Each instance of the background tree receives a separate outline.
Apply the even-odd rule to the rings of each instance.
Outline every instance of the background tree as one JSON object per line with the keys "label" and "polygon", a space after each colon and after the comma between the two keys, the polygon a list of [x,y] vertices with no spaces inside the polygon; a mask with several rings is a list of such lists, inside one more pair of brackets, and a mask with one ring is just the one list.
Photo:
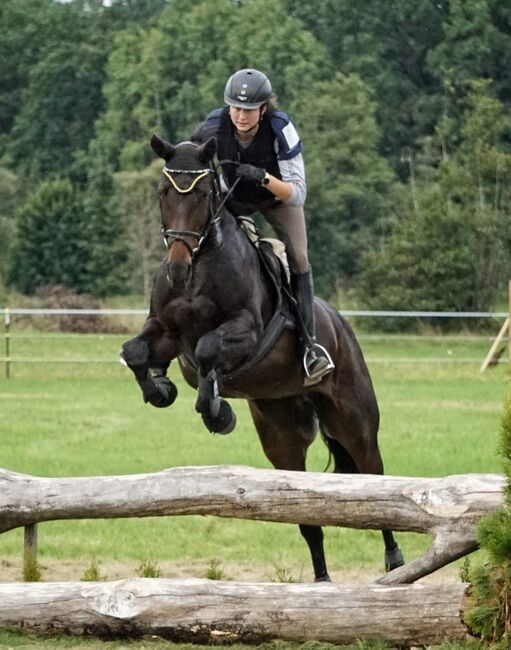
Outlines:
{"label": "background tree", "polygon": [[379,248],[365,255],[359,277],[360,294],[365,303],[375,308],[396,309],[481,311],[490,309],[500,289],[504,287],[511,272],[511,216],[509,207],[511,198],[511,154],[507,140],[511,124],[509,112],[492,94],[489,81],[473,81],[460,131],[463,138],[458,150],[447,156],[441,157],[439,165],[426,173],[424,165],[420,171],[425,174],[425,183],[418,176],[415,196],[410,191],[407,214],[397,221],[390,235]]}
{"label": "background tree", "polygon": [[128,266],[128,247],[126,236],[130,215],[125,216],[114,192],[114,181],[111,169],[101,156],[100,152],[93,149],[86,190],[82,193],[83,213],[83,226],[80,236],[81,240],[87,247],[87,262],[83,272],[82,282],[84,291],[96,297],[127,294],[131,291],[130,275],[131,271]]}
{"label": "background tree", "polygon": [[22,199],[16,194],[17,178],[13,173],[5,167],[0,165],[0,231],[2,235],[0,238],[0,295],[4,299],[7,282],[7,277],[11,255],[11,251],[13,246],[16,226],[15,218],[16,210]]}
{"label": "background tree", "polygon": [[157,162],[141,171],[133,172],[119,172],[114,176],[115,190],[115,195],[119,211],[124,216],[126,235],[125,240],[128,248],[130,275],[130,290],[136,293],[142,293],[147,301],[150,296],[155,268],[163,256],[164,251],[159,220],[158,198],[157,187],[161,171],[161,164]]}
{"label": "background tree", "polygon": [[103,55],[97,48],[79,41],[59,43],[43,58],[31,68],[23,105],[16,118],[10,137],[8,151],[16,168],[34,178],[46,178],[70,173],[77,151],[86,149],[93,134],[94,122],[102,107],[101,88],[103,79],[102,66]]}
{"label": "background tree", "polygon": [[297,115],[302,139],[305,144],[305,154],[308,189],[306,211],[309,217],[308,228],[312,260],[317,287],[324,295],[332,294],[337,279],[341,277],[346,281],[354,277],[362,251],[373,248],[389,212],[388,198],[393,185],[393,174],[389,165],[378,153],[380,134],[374,118],[375,105],[370,98],[368,89],[356,75],[346,76],[338,73],[331,80],[313,83],[308,92],[297,100],[294,109]]}
{"label": "background tree", "polygon": [[347,74],[357,74],[374,93],[376,101],[376,118],[381,130],[380,152],[387,157],[398,173],[406,179],[407,167],[402,165],[401,152],[425,134],[432,133],[440,111],[441,79],[428,63],[428,55],[443,39],[443,22],[449,10],[449,4],[432,0],[418,0],[412,3],[407,0],[395,0],[388,2],[369,0],[363,3],[355,3],[350,0],[329,0],[319,3],[311,3],[304,0],[288,0],[289,11],[300,19],[326,47],[335,69]]}
{"label": "background tree", "polygon": [[17,239],[14,249],[11,270],[11,279],[17,289],[25,294],[33,294],[41,287],[58,283],[82,292],[88,254],[88,250],[84,241],[79,235],[83,228],[83,223],[80,218],[83,213],[79,204],[75,190],[68,179],[57,179],[42,183],[37,191],[20,208],[17,224]]}
{"label": "background tree", "polygon": [[467,81],[474,79],[483,78],[494,80],[494,87],[498,98],[503,101],[509,101],[511,89],[511,5],[495,0],[450,0],[442,22],[443,37],[428,55],[429,66],[436,76],[456,88],[464,96],[468,91]]}
{"label": "background tree", "polygon": [[3,0],[0,5],[0,153],[8,140],[8,135],[23,104],[24,92],[28,85],[30,72],[33,67],[52,47],[68,40],[84,22],[85,16],[73,6],[60,4],[49,0]]}
{"label": "background tree", "polygon": [[[297,0],[113,0],[106,7],[101,0],[4,0],[0,4],[0,165],[10,173],[16,200],[39,193],[39,184],[54,178],[68,179],[86,216],[79,235],[88,251],[80,285],[103,296],[131,288],[126,261],[129,254],[124,228],[132,215],[118,213],[122,197],[115,195],[113,175],[118,172],[142,173],[154,158],[147,143],[153,131],[172,141],[186,139],[210,110],[221,105],[225,80],[238,67],[258,67],[270,75],[281,106],[296,120],[304,143],[309,185],[310,253],[315,267],[318,291],[328,298],[336,286],[351,288],[383,306],[386,300],[384,285],[368,292],[363,272],[366,265],[368,278],[375,263],[389,267],[394,261],[384,251],[397,252],[398,240],[426,253],[428,237],[437,237],[438,246],[428,248],[429,266],[444,270],[434,280],[444,283],[444,296],[460,295],[459,265],[475,258],[478,271],[467,269],[479,305],[491,304],[509,271],[508,164],[509,131],[505,123],[510,104],[511,8],[497,0],[430,0],[354,3],[350,0],[326,0],[318,4]],[[395,286],[407,286],[406,264],[391,271]],[[452,242],[465,249],[449,252],[440,226],[456,233]],[[419,288],[405,299],[428,302]],[[487,79],[485,89],[476,90],[470,79]],[[464,219],[466,238],[452,225]],[[2,243],[4,259],[14,255],[14,249]],[[31,286],[30,267],[26,266],[27,279],[20,285]]]}

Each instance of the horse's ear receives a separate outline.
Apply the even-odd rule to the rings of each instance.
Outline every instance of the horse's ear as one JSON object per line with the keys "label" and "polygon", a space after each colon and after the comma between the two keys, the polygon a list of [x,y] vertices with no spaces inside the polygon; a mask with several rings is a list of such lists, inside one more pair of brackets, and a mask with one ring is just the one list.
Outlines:
{"label": "horse's ear", "polygon": [[155,154],[166,161],[170,160],[174,156],[175,152],[175,147],[171,144],[162,139],[154,133],[150,141],[151,146]]}
{"label": "horse's ear", "polygon": [[217,142],[215,137],[211,136],[199,149],[199,159],[203,162],[207,163],[211,161],[216,153],[217,147]]}

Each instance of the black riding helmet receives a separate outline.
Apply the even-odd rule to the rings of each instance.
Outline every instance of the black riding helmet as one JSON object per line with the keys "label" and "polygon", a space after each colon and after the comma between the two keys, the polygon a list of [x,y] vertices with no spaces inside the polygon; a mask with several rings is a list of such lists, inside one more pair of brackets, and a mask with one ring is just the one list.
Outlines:
{"label": "black riding helmet", "polygon": [[226,104],[240,108],[255,109],[261,106],[270,99],[272,92],[271,84],[268,78],[261,72],[255,69],[243,69],[234,73],[229,79],[226,84],[224,92],[224,100]]}

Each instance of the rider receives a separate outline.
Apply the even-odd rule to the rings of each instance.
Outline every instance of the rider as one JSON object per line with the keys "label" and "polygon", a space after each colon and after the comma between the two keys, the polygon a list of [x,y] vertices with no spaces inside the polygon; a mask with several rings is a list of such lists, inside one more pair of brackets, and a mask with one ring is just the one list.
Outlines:
{"label": "rider", "polygon": [[286,248],[291,274],[291,286],[302,322],[302,340],[304,348],[305,385],[316,384],[335,367],[327,351],[316,343],[312,270],[308,259],[304,204],[306,193],[305,174],[301,143],[295,127],[287,114],[276,109],[271,102],[272,88],[269,79],[257,69],[243,69],[234,73],[227,81],[224,92],[225,107],[213,110],[191,138],[195,141],[204,141],[213,134],[217,139],[217,151],[225,183],[230,189],[239,178],[229,200],[230,209],[237,215],[247,215],[259,211],[265,216]]}

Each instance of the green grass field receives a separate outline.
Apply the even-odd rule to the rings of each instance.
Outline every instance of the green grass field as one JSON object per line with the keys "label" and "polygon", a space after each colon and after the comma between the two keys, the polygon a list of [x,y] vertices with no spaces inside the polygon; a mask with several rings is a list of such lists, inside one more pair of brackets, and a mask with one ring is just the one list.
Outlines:
{"label": "green grass field", "polygon": [[[184,384],[174,368],[171,373],[179,388],[179,398],[170,409],[158,410],[144,404],[129,371],[116,362],[118,348],[126,336],[80,336],[24,332],[11,338],[11,379],[6,379],[0,366],[0,466],[18,472],[44,476],[79,476],[151,472],[174,466],[193,465],[241,464],[265,468],[270,466],[263,455],[244,402],[234,401],[239,425],[230,436],[211,436],[194,410],[195,392]],[[501,463],[497,453],[500,419],[511,376],[508,366],[503,364],[481,375],[478,368],[489,347],[489,342],[369,341],[362,343],[371,370],[381,410],[380,444],[388,475],[433,476],[477,472],[501,472]],[[58,564],[67,565],[66,579],[79,580],[84,567],[96,561],[104,578],[119,577],[109,569],[125,565],[127,577],[142,560],[156,561],[166,578],[187,573],[200,578],[213,559],[219,559],[225,578],[234,579],[277,579],[280,574],[308,582],[312,575],[307,549],[294,525],[186,516],[169,518],[51,522],[39,525],[39,558],[45,580],[59,579]],[[334,578],[347,570],[378,574],[382,571],[383,546],[379,532],[330,528],[326,530],[326,556]],[[0,581],[10,579],[22,556],[22,530],[14,530],[0,536]],[[426,536],[400,533],[397,538],[407,558],[415,557],[429,545]],[[323,471],[329,457],[320,438],[311,447],[308,465],[310,470]],[[0,637],[0,647],[16,646],[16,638]],[[454,363],[469,356],[477,362]]]}

